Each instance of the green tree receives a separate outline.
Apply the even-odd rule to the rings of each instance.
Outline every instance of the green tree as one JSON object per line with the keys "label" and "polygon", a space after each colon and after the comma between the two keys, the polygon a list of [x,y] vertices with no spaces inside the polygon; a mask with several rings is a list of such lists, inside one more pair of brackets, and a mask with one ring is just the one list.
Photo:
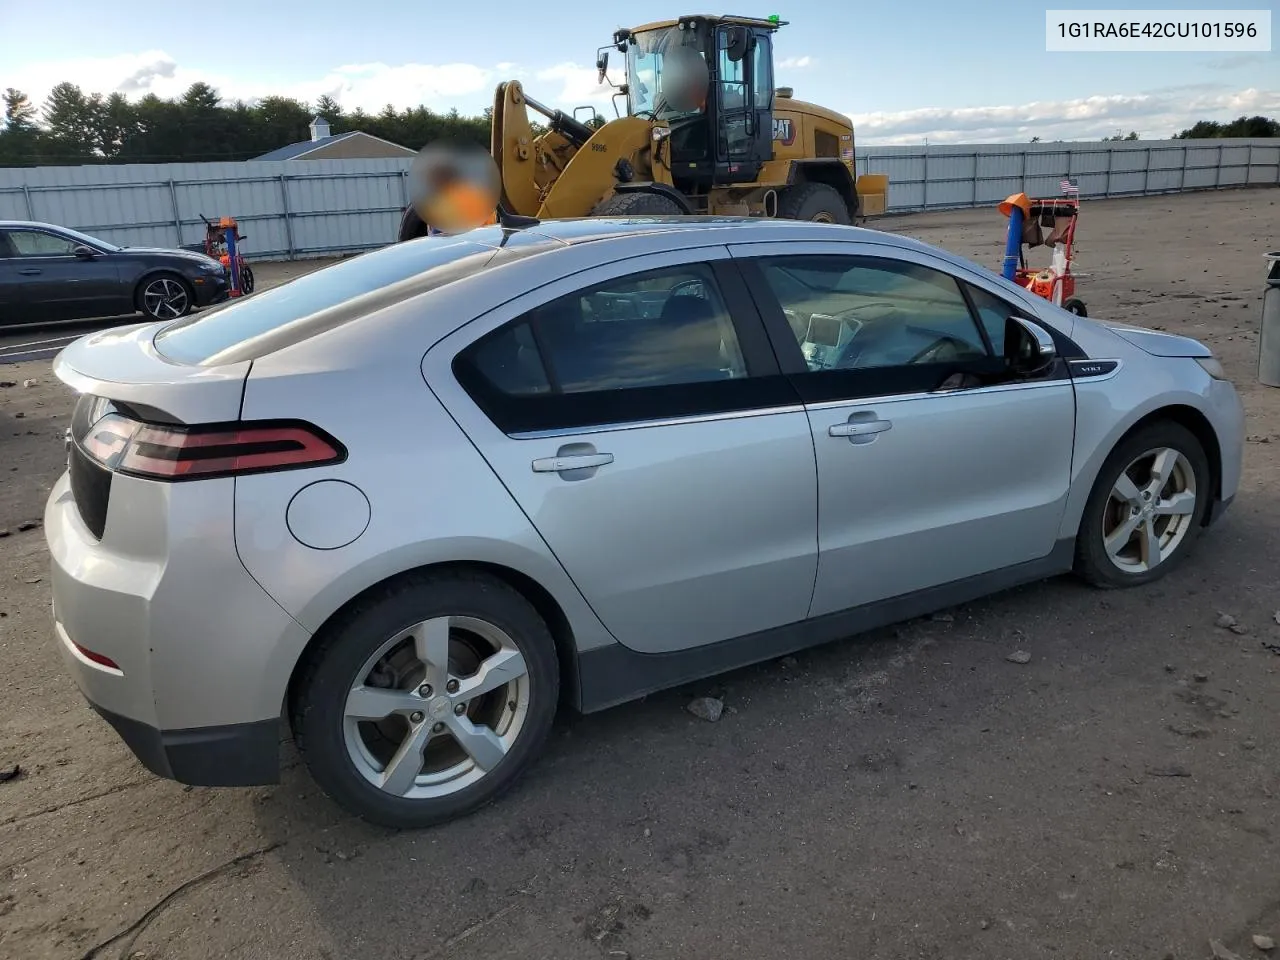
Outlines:
{"label": "green tree", "polygon": [[325,95],[319,98],[316,103],[315,114],[328,121],[336,134],[337,128],[343,118],[343,109],[331,96]]}
{"label": "green tree", "polygon": [[1233,121],[1222,123],[1214,121],[1199,121],[1191,127],[1174,134],[1174,139],[1250,138],[1271,138],[1280,137],[1280,121],[1259,115],[1251,117],[1242,116]]}
{"label": "green tree", "polygon": [[88,162],[100,157],[101,125],[103,102],[99,95],[86,96],[79,86],[64,81],[52,89],[44,106],[43,117],[51,148],[58,156],[65,157],[67,162]]}
{"label": "green tree", "polygon": [[466,116],[455,110],[441,113],[422,106],[401,110],[388,106],[374,116],[359,108],[346,112],[333,97],[321,97],[314,106],[287,97],[268,97],[256,102],[225,102],[214,87],[197,81],[176,99],[162,99],[151,93],[133,102],[117,92],[105,97],[65,82],[54,88],[39,111],[22,92],[12,89],[4,92],[4,121],[0,128],[0,166],[98,162],[190,162],[216,160],[248,160],[290,143],[309,139],[309,122],[317,114],[329,121],[334,134],[360,130],[415,150],[433,141],[489,145],[491,109],[478,116]]}
{"label": "green tree", "polygon": [[4,130],[13,133],[35,130],[37,111],[26,94],[14,88],[7,88],[3,94],[4,114]]}
{"label": "green tree", "polygon": [[13,88],[7,88],[3,95],[4,113],[3,126],[0,130],[0,166],[28,166],[39,162],[44,153],[45,135],[37,124],[37,111],[26,94]]}

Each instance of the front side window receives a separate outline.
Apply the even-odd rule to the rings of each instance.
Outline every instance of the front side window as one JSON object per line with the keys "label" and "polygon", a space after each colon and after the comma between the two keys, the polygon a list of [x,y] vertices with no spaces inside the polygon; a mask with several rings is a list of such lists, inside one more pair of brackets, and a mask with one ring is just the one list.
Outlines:
{"label": "front side window", "polygon": [[701,263],[626,276],[556,299],[486,337],[460,357],[461,366],[482,379],[490,388],[513,398],[548,394],[567,395],[734,380],[746,377],[747,370],[730,315],[710,268]]}
{"label": "front side window", "polygon": [[788,256],[762,259],[758,262],[768,287],[781,306],[810,371],[844,370],[850,371],[965,362],[985,359],[990,355],[956,280],[945,273],[904,261],[864,257],[836,256]]}
{"label": "front side window", "polygon": [[1007,302],[972,285],[968,285],[968,291],[979,319],[991,343],[994,354],[998,356],[1004,356],[1005,350],[1006,325],[1010,316],[1022,312]]}
{"label": "front side window", "polygon": [[46,257],[71,256],[74,249],[78,244],[70,240],[41,231],[21,230],[13,230],[8,233],[11,246],[18,257]]}

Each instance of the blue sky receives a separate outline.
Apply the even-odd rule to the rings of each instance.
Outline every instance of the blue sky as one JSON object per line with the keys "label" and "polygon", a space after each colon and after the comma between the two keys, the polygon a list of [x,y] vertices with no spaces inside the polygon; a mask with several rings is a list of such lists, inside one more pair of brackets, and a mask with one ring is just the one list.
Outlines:
{"label": "blue sky", "polygon": [[[497,80],[518,76],[533,96],[564,106],[608,100],[595,85],[593,58],[615,28],[702,9],[647,1],[607,8],[595,3],[534,4],[505,0],[469,4],[416,0],[274,0],[183,8],[157,0],[61,0],[45,4],[0,0],[0,87],[18,86],[39,101],[58,80],[69,79],[89,90],[175,95],[196,79],[212,83],[229,98],[284,94],[311,100],[326,92],[347,106],[376,111],[388,102],[476,113],[489,102]],[[788,0],[775,6],[736,9],[750,15],[778,14],[790,23],[777,35],[778,82],[795,87],[795,94],[853,116],[863,144],[1050,139],[1089,139],[1136,128],[1144,137],[1161,138],[1199,118],[1224,119],[1250,112],[1280,117],[1280,53],[1242,54],[1179,53],[1045,54],[1044,5],[1020,0],[921,0],[856,4],[831,0]],[[1251,4],[1173,3],[1165,7],[1230,8]],[[236,29],[220,34],[217,27],[230,21]]]}

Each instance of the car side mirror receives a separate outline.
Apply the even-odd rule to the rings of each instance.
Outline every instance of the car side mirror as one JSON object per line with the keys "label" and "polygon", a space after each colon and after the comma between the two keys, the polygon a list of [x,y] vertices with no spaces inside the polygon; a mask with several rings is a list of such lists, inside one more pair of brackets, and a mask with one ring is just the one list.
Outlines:
{"label": "car side mirror", "polygon": [[1051,333],[1038,324],[1019,316],[1011,316],[1006,320],[1005,341],[1005,354],[1010,370],[1020,376],[1034,376],[1044,373],[1052,366],[1057,356],[1056,346]]}
{"label": "car side mirror", "polygon": [[90,247],[83,245],[79,245],[74,247],[72,252],[75,257],[82,260],[91,260],[95,258],[96,252]]}

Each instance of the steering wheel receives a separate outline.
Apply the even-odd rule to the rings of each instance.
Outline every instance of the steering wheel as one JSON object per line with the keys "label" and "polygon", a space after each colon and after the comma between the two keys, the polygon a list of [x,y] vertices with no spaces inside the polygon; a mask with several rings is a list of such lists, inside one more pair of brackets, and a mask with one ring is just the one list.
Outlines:
{"label": "steering wheel", "polygon": [[943,358],[937,356],[944,348],[950,346],[958,353],[962,352],[968,348],[968,344],[955,337],[944,335],[919,352],[908,360],[907,364],[916,364],[930,362],[940,362]]}
{"label": "steering wheel", "polygon": [[671,288],[668,293],[668,297],[683,296],[697,296],[702,297],[701,293],[693,293],[687,294],[680,292],[688,288],[704,286],[702,278],[692,278],[687,280],[682,281]]}

